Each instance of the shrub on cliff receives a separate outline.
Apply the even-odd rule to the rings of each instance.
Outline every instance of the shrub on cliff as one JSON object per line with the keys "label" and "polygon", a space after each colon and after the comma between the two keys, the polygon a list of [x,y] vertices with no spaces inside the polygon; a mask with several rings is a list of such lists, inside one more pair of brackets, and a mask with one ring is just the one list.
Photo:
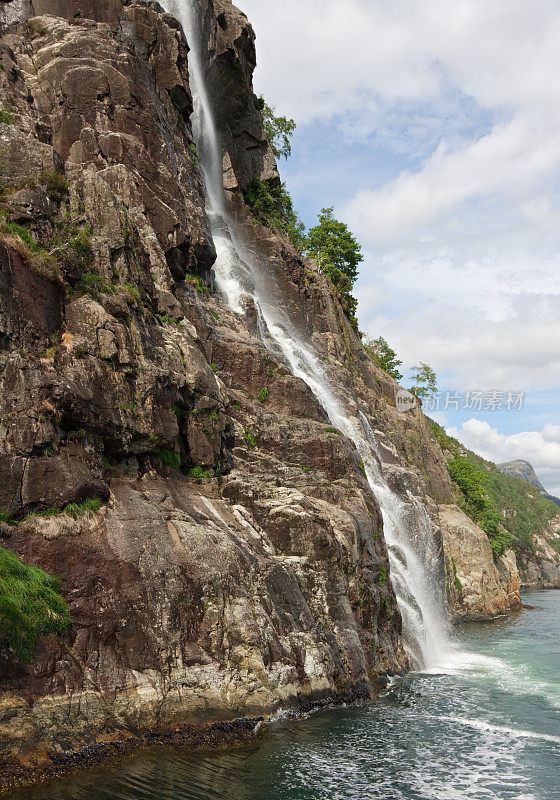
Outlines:
{"label": "shrub on cliff", "polygon": [[339,221],[334,218],[334,207],[323,208],[318,216],[318,224],[309,230],[306,240],[306,250],[317,262],[321,266],[325,268],[334,268],[344,274],[353,286],[358,274],[358,264],[363,261],[360,245],[345,223]]}
{"label": "shrub on cliff", "polygon": [[39,182],[44,185],[48,198],[58,203],[62,202],[68,197],[69,191],[69,183],[65,176],[52,170],[43,170],[39,177]]}
{"label": "shrub on cliff", "polygon": [[254,179],[243,193],[245,202],[259,222],[270,228],[279,230],[285,233],[296,249],[301,252],[305,242],[305,229],[303,224],[299,219],[293,207],[293,201],[284,184],[272,186],[265,181]]}
{"label": "shrub on cliff", "polygon": [[14,122],[14,115],[10,108],[7,107],[0,103],[0,124],[5,124],[12,125]]}
{"label": "shrub on cliff", "polygon": [[479,470],[464,457],[456,454],[447,464],[450,477],[460,489],[464,497],[463,509],[468,516],[480,525],[487,535],[494,554],[499,557],[511,544],[513,536],[502,526],[502,518],[487,494],[487,475]]}
{"label": "shrub on cliff", "polygon": [[59,580],[36,567],[25,565],[15,553],[0,546],[0,633],[6,637],[11,648],[23,662],[31,662],[37,636],[52,633],[62,633],[71,625],[70,612],[65,601],[59,594]]}
{"label": "shrub on cliff", "polygon": [[486,532],[495,555],[499,555],[510,546],[518,553],[533,550],[532,535],[542,530],[549,520],[557,515],[557,506],[551,501],[539,495],[531,485],[522,480],[501,473],[495,465],[463,447],[457,439],[447,435],[444,429],[432,419],[428,421],[442,450],[451,452],[454,457],[448,461],[448,470],[455,485],[460,488],[464,498],[463,510]]}

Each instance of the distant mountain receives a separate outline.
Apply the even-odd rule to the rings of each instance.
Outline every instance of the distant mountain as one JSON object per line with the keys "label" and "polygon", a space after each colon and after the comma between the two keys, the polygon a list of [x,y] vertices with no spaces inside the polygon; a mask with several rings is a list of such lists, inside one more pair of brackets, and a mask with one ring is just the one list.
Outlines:
{"label": "distant mountain", "polygon": [[523,480],[535,487],[542,496],[551,500],[560,507],[560,498],[550,495],[543,486],[538,477],[531,463],[525,460],[519,459],[497,465],[499,471],[506,475]]}

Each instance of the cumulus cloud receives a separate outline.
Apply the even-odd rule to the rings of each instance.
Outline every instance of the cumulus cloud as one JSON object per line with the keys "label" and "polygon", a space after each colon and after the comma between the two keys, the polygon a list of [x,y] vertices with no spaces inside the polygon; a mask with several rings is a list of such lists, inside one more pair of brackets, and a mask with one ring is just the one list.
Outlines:
{"label": "cumulus cloud", "polygon": [[488,460],[498,463],[520,459],[527,460],[532,464],[544,487],[552,494],[560,497],[560,425],[547,424],[541,431],[524,431],[510,435],[506,435],[493,428],[486,422],[472,417],[459,428],[453,427],[447,429],[447,433],[463,442],[466,446]]}
{"label": "cumulus cloud", "polygon": [[[394,154],[394,170],[353,167],[356,189],[340,197],[325,197],[363,242],[366,257],[358,286],[360,327],[371,335],[385,335],[407,364],[422,359],[458,384],[457,388],[545,388],[558,381],[560,361],[560,201],[556,187],[560,178],[560,81],[560,7],[555,0],[458,0],[452,4],[443,0],[312,0],[238,0],[256,28],[259,63],[256,86],[312,136],[318,125],[329,128],[349,152],[357,142]],[[298,183],[314,177],[318,163],[308,163],[297,177]],[[320,170],[329,172],[317,153]]]}

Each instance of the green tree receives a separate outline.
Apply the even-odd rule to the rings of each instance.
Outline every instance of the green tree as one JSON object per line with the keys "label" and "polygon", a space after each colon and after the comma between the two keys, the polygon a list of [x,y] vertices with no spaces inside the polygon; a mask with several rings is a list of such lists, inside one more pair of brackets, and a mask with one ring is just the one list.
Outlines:
{"label": "green tree", "polygon": [[357,265],[364,260],[361,251],[361,246],[345,224],[335,219],[333,213],[334,207],[329,208],[323,208],[318,216],[319,223],[309,230],[307,238],[307,251],[317,262],[322,268],[326,265],[333,267],[345,275],[353,286],[358,274]]}
{"label": "green tree", "polygon": [[403,362],[397,359],[396,352],[392,349],[384,338],[381,336],[375,339],[366,338],[363,343],[364,350],[382,369],[398,381],[403,377],[398,368]]}
{"label": "green tree", "polygon": [[462,507],[466,514],[477,523],[487,534],[494,555],[499,556],[511,545],[512,537],[503,525],[501,516],[487,493],[488,476],[479,470],[464,457],[456,454],[447,464],[449,475],[462,492],[464,499]]}
{"label": "green tree", "polygon": [[262,95],[258,98],[257,106],[262,111],[264,133],[274,154],[277,159],[282,158],[288,159],[291,154],[291,139],[296,128],[296,124],[293,119],[289,119],[283,116],[276,116],[274,106],[269,105]]}
{"label": "green tree", "polygon": [[355,314],[357,307],[357,301],[352,294],[352,288],[358,274],[357,266],[364,259],[361,250],[361,246],[349,230],[346,224],[335,219],[333,213],[333,207],[322,209],[318,217],[318,224],[309,230],[305,244],[305,253],[315,259],[322,272],[328,276],[337,290],[339,299],[343,308],[353,325],[357,325]]}
{"label": "green tree", "polygon": [[429,365],[424,362],[420,362],[419,365],[411,368],[412,375],[411,376],[414,384],[409,390],[419,398],[425,398],[437,391],[437,377],[435,372]]}

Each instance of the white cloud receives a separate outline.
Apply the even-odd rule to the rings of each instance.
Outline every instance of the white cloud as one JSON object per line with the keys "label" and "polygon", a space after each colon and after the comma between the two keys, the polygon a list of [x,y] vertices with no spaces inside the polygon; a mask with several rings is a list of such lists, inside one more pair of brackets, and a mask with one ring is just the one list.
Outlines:
{"label": "white cloud", "polygon": [[462,423],[461,428],[447,428],[448,434],[459,439],[466,446],[488,460],[498,463],[520,459],[529,461],[533,466],[545,488],[552,494],[560,497],[560,425],[547,425],[540,431],[525,431],[511,435],[504,435],[484,421],[474,418]]}
{"label": "white cloud", "polygon": [[[382,304],[372,310],[370,319],[362,322],[362,328],[374,338],[381,332],[403,359],[407,367],[419,361],[427,361],[439,372],[447,371],[447,385],[459,391],[474,390],[530,391],[557,386],[560,373],[560,297],[553,302],[544,296],[526,294],[511,298],[511,305],[504,311],[496,309],[496,320],[491,319],[493,294],[486,290],[487,283],[477,270],[472,276],[457,276],[455,285],[444,264],[439,273],[440,298],[436,301],[420,289],[413,293],[409,290],[409,305],[400,315],[384,316]],[[433,270],[434,285],[438,285],[438,268]],[[409,278],[420,276],[412,269]],[[471,310],[478,306],[483,310],[476,313]],[[480,299],[476,296],[478,291],[483,295]]]}
{"label": "white cloud", "polygon": [[557,44],[560,31],[560,13],[556,0],[535,0],[530,4],[522,0],[460,0],[450,3],[445,0],[375,0],[282,0],[239,0],[240,5],[255,27],[259,60],[257,82],[282,108],[303,123],[313,118],[346,113],[361,106],[368,112],[370,100],[427,99],[441,94],[444,86],[451,82],[486,107],[541,107],[553,94],[560,95],[560,87],[551,68],[557,67],[560,56]]}
{"label": "white cloud", "polygon": [[513,194],[526,198],[526,189],[530,189],[560,161],[560,148],[554,130],[542,131],[535,121],[518,117],[506,124],[497,126],[487,135],[457,150],[450,150],[443,142],[418,172],[403,172],[394,181],[375,191],[360,191],[346,206],[344,213],[353,228],[370,247],[402,246],[404,240],[418,240],[419,233],[434,222],[439,226],[457,212],[457,207],[473,197],[484,198],[497,193],[508,193],[510,204]]}
{"label": "white cloud", "polygon": [[[238,0],[256,28],[259,63],[256,85],[284,113],[294,117],[301,126],[327,123],[342,143],[340,158],[357,143],[395,153],[395,168],[382,179],[354,166],[355,192],[337,201],[336,210],[358,236],[366,253],[358,288],[360,327],[372,335],[384,334],[407,364],[422,359],[456,383],[458,388],[543,388],[558,382],[560,371],[560,202],[557,189],[560,178],[560,47],[560,7],[556,0],[455,0],[375,0]],[[317,170],[316,162],[306,164],[297,179],[300,183]],[[317,153],[317,161],[324,174],[329,171]]]}

